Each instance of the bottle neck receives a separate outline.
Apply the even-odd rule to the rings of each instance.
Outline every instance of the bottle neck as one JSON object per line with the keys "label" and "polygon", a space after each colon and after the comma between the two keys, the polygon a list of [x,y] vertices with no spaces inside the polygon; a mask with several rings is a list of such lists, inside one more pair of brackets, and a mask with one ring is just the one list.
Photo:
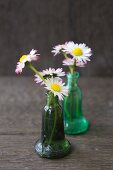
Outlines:
{"label": "bottle neck", "polygon": [[78,86],[78,82],[79,74],[78,72],[74,72],[73,74],[69,73],[67,75],[67,85],[69,88],[76,87]]}
{"label": "bottle neck", "polygon": [[47,105],[50,106],[55,106],[59,103],[58,98],[57,96],[53,96],[55,95],[50,91],[48,91],[47,94]]}

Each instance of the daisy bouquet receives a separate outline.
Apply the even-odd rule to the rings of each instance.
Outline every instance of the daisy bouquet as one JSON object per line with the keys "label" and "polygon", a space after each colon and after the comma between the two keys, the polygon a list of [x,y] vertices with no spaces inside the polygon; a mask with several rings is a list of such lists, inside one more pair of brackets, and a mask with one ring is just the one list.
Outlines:
{"label": "daisy bouquet", "polygon": [[56,69],[52,68],[47,69],[40,72],[31,64],[31,61],[35,61],[39,60],[39,55],[36,50],[32,49],[29,54],[25,55],[22,56],[17,63],[15,71],[17,74],[21,74],[24,68],[27,67],[32,70],[35,74],[35,79],[34,79],[36,83],[42,85],[46,90],[47,88],[47,103],[45,107],[44,108],[44,112],[42,116],[42,124],[41,139],[36,142],[35,149],[36,152],[39,156],[49,158],[58,158],[67,155],[70,149],[70,145],[69,141],[65,138],[64,133],[63,116],[62,109],[59,103],[59,100],[63,100],[65,95],[66,97],[68,94],[68,90],[64,83],[63,82],[61,77],[66,75],[65,74],[61,68]]}
{"label": "daisy bouquet", "polygon": [[78,44],[79,43],[75,43],[72,41],[68,41],[70,42],[66,42],[66,43],[61,45],[57,45],[54,47],[53,48],[52,52],[54,55],[55,57],[57,54],[61,54],[60,53],[64,55],[65,58],[62,63],[64,64],[62,65],[69,66],[70,73],[73,74],[75,71],[77,66],[78,67],[83,67],[88,63],[86,62],[90,61],[90,58],[92,54],[92,52],[91,48],[87,47],[86,44],[82,43]]}
{"label": "daisy bouquet", "polygon": [[82,94],[81,90],[78,85],[78,82],[79,74],[76,70],[76,67],[85,67],[85,66],[90,60],[91,54],[92,56],[92,52],[91,48],[87,47],[86,44],[82,43],[78,44],[79,43],[74,43],[73,41],[69,41],[64,44],[53,47],[52,54],[53,52],[55,57],[58,54],[63,54],[65,58],[62,62],[63,65],[69,67],[69,73],[65,76],[67,76],[67,80],[68,96],[65,96],[64,100],[63,101],[64,121],[64,129],[66,134],[77,134],[85,132],[88,128],[89,124],[87,120],[83,115],[82,108]]}
{"label": "daisy bouquet", "polygon": [[42,71],[43,72],[39,72],[31,63],[31,61],[37,61],[39,59],[39,55],[41,55],[37,53],[37,50],[32,49],[29,54],[25,55],[22,56],[17,63],[15,71],[17,74],[21,74],[25,66],[26,67],[27,67],[31,69],[35,74],[35,81],[38,85],[40,83],[42,85],[49,91],[50,91],[55,95],[53,96],[58,96],[59,100],[63,100],[63,97],[68,95],[68,91],[66,87],[61,78],[63,76],[65,76],[65,72],[62,71],[62,68],[59,68],[55,70],[54,68],[50,68]]}

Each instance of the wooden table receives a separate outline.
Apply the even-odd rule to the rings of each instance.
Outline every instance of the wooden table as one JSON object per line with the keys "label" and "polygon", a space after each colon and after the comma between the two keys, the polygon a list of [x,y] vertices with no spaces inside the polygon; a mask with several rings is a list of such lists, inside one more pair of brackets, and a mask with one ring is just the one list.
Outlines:
{"label": "wooden table", "polygon": [[0,170],[113,170],[113,79],[107,78],[81,78],[79,83],[82,89],[83,93],[83,103],[84,115],[90,120],[91,126],[88,132],[84,134],[80,135],[72,136],[66,136],[70,141],[73,146],[73,150],[67,157],[57,160],[51,160],[39,158],[34,151],[34,145],[36,141],[40,136],[41,122],[41,116],[43,107],[45,104],[45,92],[42,87],[37,86],[34,82],[32,78],[18,77],[1,77],[0,80]]}

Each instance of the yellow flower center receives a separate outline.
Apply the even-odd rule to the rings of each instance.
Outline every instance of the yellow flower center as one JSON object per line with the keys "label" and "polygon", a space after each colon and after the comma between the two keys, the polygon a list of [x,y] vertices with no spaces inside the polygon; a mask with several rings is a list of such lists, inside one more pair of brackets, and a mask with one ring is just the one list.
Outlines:
{"label": "yellow flower center", "polygon": [[83,53],[81,48],[74,48],[76,49],[72,50],[72,54],[76,55],[77,56],[81,56]]}
{"label": "yellow flower center", "polygon": [[28,57],[26,56],[28,55],[23,55],[20,59],[19,61],[21,62]]}
{"label": "yellow flower center", "polygon": [[57,92],[60,92],[61,90],[61,89],[60,85],[54,83],[51,85],[51,89]]}

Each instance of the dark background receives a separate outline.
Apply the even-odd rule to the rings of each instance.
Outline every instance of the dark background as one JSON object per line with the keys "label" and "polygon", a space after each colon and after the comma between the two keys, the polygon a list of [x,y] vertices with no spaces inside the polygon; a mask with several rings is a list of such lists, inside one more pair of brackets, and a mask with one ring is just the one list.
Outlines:
{"label": "dark background", "polygon": [[[79,69],[83,76],[113,76],[113,0],[49,0],[0,0],[0,75],[15,75],[14,71],[16,63],[19,57],[23,54],[29,53],[32,48],[37,49],[41,55],[40,60],[37,64],[35,62],[36,67],[42,70],[50,66],[56,68],[61,66],[62,56],[52,57],[51,50],[54,45],[61,44],[67,41],[72,40],[79,43],[83,42],[93,49],[93,54],[92,61],[84,68]],[[28,69],[23,75],[31,75],[31,73]]]}

